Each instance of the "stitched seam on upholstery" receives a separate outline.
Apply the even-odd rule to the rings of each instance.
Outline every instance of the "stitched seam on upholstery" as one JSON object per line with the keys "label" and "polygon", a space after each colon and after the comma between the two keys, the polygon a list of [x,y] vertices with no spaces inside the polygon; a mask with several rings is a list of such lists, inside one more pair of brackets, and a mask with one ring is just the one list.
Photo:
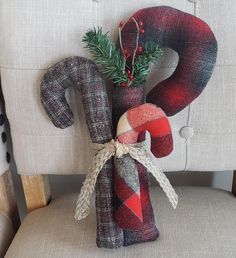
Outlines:
{"label": "stitched seam on upholstery", "polygon": [[23,67],[19,68],[7,66],[1,66],[1,69],[12,70],[38,70],[47,71],[47,68],[31,68]]}
{"label": "stitched seam on upholstery", "polygon": [[[189,140],[187,139],[185,140],[186,148],[186,153],[185,164],[184,171],[186,171],[188,166],[189,149],[188,146],[189,148],[188,144],[189,146]],[[188,107],[188,113],[187,122],[187,126],[189,126],[190,119],[191,109],[191,103]]]}
{"label": "stitched seam on upholstery", "polygon": [[[13,128],[12,133],[16,133],[16,134],[20,133],[21,135],[32,136],[47,137],[52,137],[73,136],[80,136],[80,132],[76,133],[71,133],[61,134],[61,133],[57,135],[52,133],[48,134],[40,134],[36,132],[25,133],[22,131],[19,132],[18,128],[17,130],[15,130]],[[226,132],[210,131],[203,130],[199,129],[194,129],[194,133],[195,135],[198,134],[221,135],[236,134],[236,131],[234,131],[230,130]],[[179,129],[172,129],[172,131],[180,132],[179,131]]]}
{"label": "stitched seam on upholstery", "polygon": [[[187,138],[185,141],[186,147],[185,152],[186,150],[185,164],[184,171],[187,171],[189,161],[188,157],[189,159],[189,141]],[[188,113],[187,122],[187,126],[189,126],[190,119],[191,107],[191,103],[188,107]],[[194,15],[197,16],[197,3],[195,3],[197,2],[193,3],[194,7]]]}
{"label": "stitched seam on upholstery", "polygon": [[200,9],[200,5],[198,1],[194,3],[194,10],[195,16],[199,17]]}
{"label": "stitched seam on upholstery", "polygon": [[[0,66],[1,69],[10,70],[38,70],[47,71],[48,68],[39,68],[21,67],[21,68],[6,66]],[[221,67],[236,66],[236,59],[234,60],[229,60],[217,61],[216,63],[216,67]],[[176,68],[177,64],[178,63],[172,63],[169,65],[162,65],[158,68],[160,69],[165,68]]]}

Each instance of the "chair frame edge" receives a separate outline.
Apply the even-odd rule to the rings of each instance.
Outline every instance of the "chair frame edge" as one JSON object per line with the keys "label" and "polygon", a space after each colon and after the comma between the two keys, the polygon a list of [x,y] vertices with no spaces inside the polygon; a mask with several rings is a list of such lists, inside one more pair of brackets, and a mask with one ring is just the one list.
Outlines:
{"label": "chair frame edge", "polygon": [[23,187],[26,206],[28,212],[30,212],[36,209],[41,208],[47,206],[51,199],[51,193],[50,188],[49,179],[47,175],[35,175],[31,176],[27,175],[21,175],[21,179]]}
{"label": "chair frame edge", "polygon": [[[32,176],[26,175],[21,175],[21,177],[24,193],[26,203],[27,211],[30,212],[36,209],[41,208],[47,206],[51,199],[51,194],[49,180],[48,175],[36,175]],[[236,171],[235,169],[233,176],[232,188],[232,192],[236,197]]]}
{"label": "chair frame edge", "polygon": [[13,224],[15,230],[16,232],[20,225],[20,220],[17,203],[16,197],[13,184],[11,172],[10,170],[6,170],[0,177],[0,210],[10,218]]}
{"label": "chair frame edge", "polygon": [[233,175],[233,179],[232,188],[232,192],[236,198],[236,170],[234,170]]}

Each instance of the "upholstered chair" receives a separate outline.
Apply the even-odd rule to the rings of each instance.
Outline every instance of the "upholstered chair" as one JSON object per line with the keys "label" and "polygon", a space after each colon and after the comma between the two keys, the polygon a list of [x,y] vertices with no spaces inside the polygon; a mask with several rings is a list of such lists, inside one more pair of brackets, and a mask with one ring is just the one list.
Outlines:
{"label": "upholstered chair", "polygon": [[19,219],[17,206],[16,201],[11,174],[9,168],[10,158],[10,154],[7,147],[8,135],[6,131],[6,117],[3,111],[2,102],[2,97],[0,93],[0,136],[1,134],[0,143],[0,257],[4,257],[5,254],[13,238],[16,231],[19,226]]}
{"label": "upholstered chair", "polygon": [[[97,25],[101,26],[115,38],[117,33],[116,28],[120,21],[129,18],[137,9],[157,5],[168,5],[197,16],[206,21],[212,29],[218,41],[219,49],[216,67],[208,85],[201,96],[185,109],[170,119],[174,140],[174,153],[158,161],[164,171],[231,171],[236,169],[236,82],[236,43],[235,24],[236,2],[232,0],[170,0],[142,0],[136,1],[118,0],[43,0],[39,1],[25,0],[1,0],[0,5],[0,61],[2,89],[6,104],[6,112],[10,123],[14,154],[17,167],[17,172],[21,175],[28,213],[12,243],[7,253],[6,258],[57,257],[167,257],[236,257],[236,222],[236,201],[232,193],[207,187],[177,187],[176,190],[179,195],[179,206],[174,212],[167,202],[162,191],[156,186],[151,187],[151,196],[157,225],[161,233],[159,239],[153,242],[122,248],[115,251],[97,248],[95,241],[96,235],[96,221],[94,208],[86,219],[80,222],[74,221],[74,212],[77,194],[70,194],[51,200],[50,187],[47,175],[69,175],[86,174],[93,155],[90,139],[86,125],[79,93],[69,91],[67,97],[73,112],[75,121],[71,127],[63,130],[54,127],[45,112],[40,102],[40,82],[47,68],[64,58],[75,55],[90,57],[81,40],[87,29]],[[174,70],[179,60],[176,52],[166,49],[159,65],[152,70],[146,87],[148,92],[156,83],[168,77]],[[236,195],[236,174],[232,192]],[[108,90],[112,85],[107,85]]]}

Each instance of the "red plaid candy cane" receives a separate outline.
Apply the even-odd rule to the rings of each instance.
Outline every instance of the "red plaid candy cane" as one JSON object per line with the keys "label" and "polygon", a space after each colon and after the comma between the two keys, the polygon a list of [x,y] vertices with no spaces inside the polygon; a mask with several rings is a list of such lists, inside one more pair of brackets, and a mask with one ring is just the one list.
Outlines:
{"label": "red plaid candy cane", "polygon": [[[117,141],[126,144],[133,144],[137,142],[138,136],[141,133],[145,131],[149,131],[151,138],[151,150],[155,157],[160,157],[165,156],[172,152],[173,148],[173,142],[171,128],[167,116],[162,110],[162,109],[152,104],[144,104],[130,109],[122,115],[118,123],[117,130]],[[143,221],[142,209],[140,197],[140,189],[139,184],[134,184],[125,178],[124,179],[124,174],[120,174],[118,170],[118,174],[115,178],[115,191],[121,203],[118,209],[116,210],[115,215],[116,222],[118,226],[124,229],[130,229],[134,230],[139,228]]]}

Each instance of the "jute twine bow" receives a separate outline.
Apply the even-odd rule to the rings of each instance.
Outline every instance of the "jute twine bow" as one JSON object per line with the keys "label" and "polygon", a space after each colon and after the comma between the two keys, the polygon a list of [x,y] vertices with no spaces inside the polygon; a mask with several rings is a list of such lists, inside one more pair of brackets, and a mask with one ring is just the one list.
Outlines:
{"label": "jute twine bow", "polygon": [[76,204],[75,219],[80,220],[87,217],[89,213],[90,201],[91,194],[94,192],[96,181],[100,171],[106,162],[113,156],[120,159],[123,155],[128,154],[134,159],[143,165],[155,178],[159,183],[172,205],[174,209],[177,207],[178,201],[178,197],[166,176],[158,165],[155,157],[150,151],[146,149],[145,143],[125,144],[119,142],[112,139],[110,142],[103,144],[94,144],[95,148],[97,151],[93,159],[92,163],[82,187]]}

